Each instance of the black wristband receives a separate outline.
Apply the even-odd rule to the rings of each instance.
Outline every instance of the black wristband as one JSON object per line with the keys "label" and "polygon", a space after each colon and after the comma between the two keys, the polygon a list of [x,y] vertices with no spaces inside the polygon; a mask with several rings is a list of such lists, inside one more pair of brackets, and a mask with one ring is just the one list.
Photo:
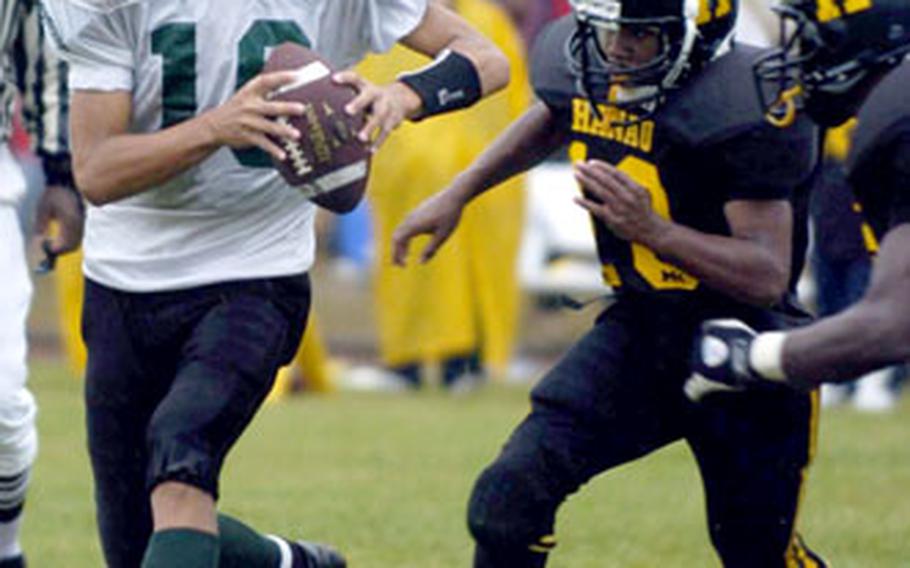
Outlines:
{"label": "black wristband", "polygon": [[417,93],[422,102],[422,109],[415,121],[470,106],[480,99],[482,92],[479,73],[471,60],[457,52],[447,49],[440,53],[430,65],[417,70],[399,75],[398,80],[405,84]]}
{"label": "black wristband", "polygon": [[63,186],[75,190],[76,188],[71,165],[71,157],[67,154],[40,154],[46,184]]}

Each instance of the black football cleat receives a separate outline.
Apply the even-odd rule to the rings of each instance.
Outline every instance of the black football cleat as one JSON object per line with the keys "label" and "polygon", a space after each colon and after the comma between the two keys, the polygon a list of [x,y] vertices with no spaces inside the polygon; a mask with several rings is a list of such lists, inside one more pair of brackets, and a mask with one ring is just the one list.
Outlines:
{"label": "black football cleat", "polygon": [[23,555],[18,555],[18,556],[0,559],[0,568],[26,568],[26,564],[25,559]]}
{"label": "black football cleat", "polygon": [[292,565],[293,568],[347,568],[347,563],[344,557],[340,553],[330,546],[323,544],[304,541],[288,541],[291,547],[293,556]]}

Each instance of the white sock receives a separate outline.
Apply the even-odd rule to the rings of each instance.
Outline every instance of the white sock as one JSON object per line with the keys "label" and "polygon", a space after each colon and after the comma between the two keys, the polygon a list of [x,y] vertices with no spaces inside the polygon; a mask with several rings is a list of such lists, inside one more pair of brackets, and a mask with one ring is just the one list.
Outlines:
{"label": "white sock", "polygon": [[20,509],[16,516],[7,522],[0,522],[0,559],[15,557],[22,553],[19,541],[19,534],[22,515],[21,508],[24,501],[31,472],[27,469],[21,473],[8,477],[0,477],[0,510],[11,512]]}
{"label": "white sock", "polygon": [[14,557],[20,555],[22,551],[19,540],[19,533],[22,515],[6,523],[0,523],[0,559]]}
{"label": "white sock", "polygon": [[280,565],[276,568],[292,568],[293,556],[290,546],[283,538],[272,535],[266,535],[266,538],[274,542],[278,547],[280,551],[281,557]]}

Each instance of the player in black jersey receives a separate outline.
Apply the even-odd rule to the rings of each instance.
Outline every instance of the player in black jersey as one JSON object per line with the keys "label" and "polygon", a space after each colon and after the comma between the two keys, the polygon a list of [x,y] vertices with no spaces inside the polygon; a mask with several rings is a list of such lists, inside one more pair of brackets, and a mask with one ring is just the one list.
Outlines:
{"label": "player in black jersey", "polygon": [[405,262],[409,240],[422,233],[431,235],[421,260],[428,261],[456,227],[462,210],[471,199],[567,145],[583,193],[575,200],[591,214],[605,280],[616,292],[616,302],[598,317],[594,326],[532,390],[532,413],[519,425],[497,459],[479,477],[469,503],[469,526],[476,542],[475,567],[523,568],[543,566],[554,544],[554,516],[565,498],[594,476],[682,439],[693,451],[704,481],[711,539],[725,567],[823,566],[794,532],[797,506],[812,447],[815,397],[787,389],[770,389],[745,402],[738,396],[720,396],[704,405],[694,405],[682,394],[692,341],[703,318],[737,317],[762,330],[778,329],[802,318],[790,299],[793,212],[790,193],[810,178],[815,159],[818,131],[802,117],[783,130],[767,124],[752,82],[751,65],[759,51],[730,41],[737,5],[734,1],[640,0],[574,0],[572,14],[546,29],[532,53],[532,79],[539,101],[447,188],[422,204],[399,227],[393,240],[395,262]]}
{"label": "player in black jersey", "polygon": [[805,98],[805,111],[819,123],[830,127],[846,120],[860,108],[847,168],[849,179],[877,239],[881,241],[867,293],[857,304],[840,314],[796,331],[757,334],[751,327],[735,321],[706,322],[697,343],[695,375],[685,388],[696,399],[711,391],[781,382],[808,389],[826,381],[847,381],[861,374],[910,359],[910,181],[910,65],[904,58],[910,50],[910,4],[905,0],[881,0],[843,4],[819,0],[786,0],[779,11],[783,21],[791,20],[793,33],[782,38],[782,48],[756,65],[756,72],[772,121],[785,123],[796,114],[798,96]]}

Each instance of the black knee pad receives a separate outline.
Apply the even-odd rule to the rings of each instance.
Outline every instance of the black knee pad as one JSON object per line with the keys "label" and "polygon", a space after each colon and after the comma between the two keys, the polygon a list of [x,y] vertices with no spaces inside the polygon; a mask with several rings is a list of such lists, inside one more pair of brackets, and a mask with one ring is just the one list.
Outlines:
{"label": "black knee pad", "polygon": [[496,548],[518,548],[523,550],[553,547],[552,536],[555,513],[558,504],[550,498],[544,484],[532,474],[530,469],[501,458],[483,472],[475,484],[468,506],[468,523],[471,534],[480,546]]}

